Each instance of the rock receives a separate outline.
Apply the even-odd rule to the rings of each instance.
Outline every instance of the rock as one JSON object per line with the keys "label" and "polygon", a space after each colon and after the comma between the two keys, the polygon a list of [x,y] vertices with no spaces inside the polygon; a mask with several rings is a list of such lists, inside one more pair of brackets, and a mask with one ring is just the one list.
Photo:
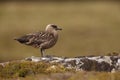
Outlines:
{"label": "rock", "polygon": [[82,56],[71,58],[60,57],[54,56],[38,57],[34,57],[34,56],[27,58],[24,60],[29,60],[33,62],[37,62],[44,61],[51,63],[58,63],[62,65],[66,68],[71,69],[75,69],[77,71],[81,70],[88,71],[104,71],[111,72],[112,70],[116,71],[120,71],[120,57],[115,55],[116,56]]}
{"label": "rock", "polygon": [[[63,66],[67,69],[72,69],[78,71],[80,70],[85,71],[104,71],[111,72],[120,71],[120,56],[118,55],[113,56],[115,55],[110,55],[108,56],[82,56],[70,58],[68,57],[64,57],[52,56],[40,57],[36,57],[34,56],[26,58],[22,60],[17,60],[21,62],[23,61],[36,62],[34,63],[40,62],[44,62],[48,63],[52,65],[52,66],[47,70],[52,69],[55,67],[55,68],[58,66],[54,67],[56,66],[52,64],[58,64]],[[5,63],[0,63],[1,66],[4,67],[5,67],[6,63],[7,64],[11,62],[3,62]]]}

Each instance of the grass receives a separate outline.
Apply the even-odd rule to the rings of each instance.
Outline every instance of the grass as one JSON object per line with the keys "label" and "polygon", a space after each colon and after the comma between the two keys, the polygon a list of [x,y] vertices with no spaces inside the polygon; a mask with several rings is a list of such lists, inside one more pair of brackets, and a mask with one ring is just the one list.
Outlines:
{"label": "grass", "polygon": [[59,32],[60,36],[58,42],[55,47],[52,48],[46,51],[47,54],[52,55],[64,56],[71,57],[85,55],[105,55],[106,53],[113,52],[120,52],[119,46],[120,36],[119,38],[120,30],[120,12],[119,7],[120,7],[119,3],[115,2],[64,2],[57,2],[51,3],[53,2],[45,3],[35,3],[29,2],[31,3],[24,2],[26,3],[20,3],[11,2],[7,3],[0,3],[0,55],[0,62],[5,61],[19,59],[24,58],[30,56],[40,56],[39,50],[34,48],[23,45],[20,44],[13,40],[14,37],[18,37],[28,33],[37,31],[42,30],[44,30],[45,26],[50,23],[54,23],[62,27],[63,31]]}
{"label": "grass", "polygon": [[37,62],[22,61],[12,61],[14,62],[10,62],[6,64],[3,66],[0,65],[0,78],[11,78],[24,77],[32,75],[43,74],[58,73],[56,72],[62,73],[66,71],[68,71],[68,69],[67,69],[62,66],[58,64],[53,64],[55,63],[52,64],[44,62],[39,62],[35,63]]}
{"label": "grass", "polygon": [[18,80],[16,79],[23,80],[40,80],[38,79],[45,80],[49,79],[52,80],[119,80],[120,79],[120,75],[119,77],[120,73],[119,72],[115,73],[100,72],[88,72],[81,71],[74,73],[71,72],[67,73],[69,72],[62,73],[58,73],[44,74],[30,75],[23,78],[24,77],[18,77],[14,78],[16,77],[12,78],[0,78],[2,80]]}
{"label": "grass", "polygon": [[102,72],[88,71],[90,72],[82,71],[76,71],[71,69],[67,69],[59,64],[53,63],[49,64],[51,63],[43,62],[38,62],[22,61],[12,61],[10,62],[5,64],[4,66],[0,65],[0,80],[19,80],[17,79],[22,80],[37,80],[41,79],[46,80],[48,79],[53,80],[119,80],[120,78],[120,72],[110,73],[112,72]]}
{"label": "grass", "polygon": [[[102,73],[96,72],[80,72],[74,75],[69,79],[67,80],[119,80],[120,78],[118,75],[119,75],[119,73],[111,74],[113,73],[100,72]],[[81,75],[81,76],[80,77],[80,75]],[[82,76],[84,77],[81,77]]]}

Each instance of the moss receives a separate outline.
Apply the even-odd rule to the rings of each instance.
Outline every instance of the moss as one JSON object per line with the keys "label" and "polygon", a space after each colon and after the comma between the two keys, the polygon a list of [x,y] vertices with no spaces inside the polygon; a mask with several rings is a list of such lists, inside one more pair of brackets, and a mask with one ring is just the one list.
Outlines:
{"label": "moss", "polygon": [[8,78],[13,76],[20,68],[19,64],[17,63],[18,64],[8,63],[10,64],[6,64],[5,67],[2,68],[0,75],[2,77],[7,77]]}
{"label": "moss", "polygon": [[63,72],[67,70],[62,66],[58,64],[52,64],[44,62],[36,62],[22,61],[13,61],[15,62],[11,62],[5,65],[5,67],[0,66],[0,77],[6,78],[21,77],[26,77],[28,75],[34,75],[43,73],[46,74],[50,73]]}
{"label": "moss", "polygon": [[21,69],[20,71],[19,69],[18,76],[20,77],[24,77],[29,73],[29,69]]}
{"label": "moss", "polygon": [[54,73],[61,72],[65,72],[66,71],[64,67],[59,65],[53,65],[49,67],[46,69],[47,74],[48,73]]}

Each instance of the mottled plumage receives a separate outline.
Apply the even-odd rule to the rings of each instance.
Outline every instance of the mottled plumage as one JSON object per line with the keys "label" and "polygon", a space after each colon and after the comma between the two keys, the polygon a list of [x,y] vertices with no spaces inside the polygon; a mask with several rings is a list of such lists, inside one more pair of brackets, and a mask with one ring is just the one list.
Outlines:
{"label": "mottled plumage", "polygon": [[48,24],[50,25],[47,25],[46,30],[41,32],[31,33],[23,36],[19,38],[14,39],[20,42],[20,43],[35,47],[36,48],[40,48],[41,52],[41,56],[44,56],[44,50],[50,48],[56,44],[54,43],[56,43],[58,38],[58,34],[57,30],[62,30],[62,29],[57,27],[57,25],[52,24]]}

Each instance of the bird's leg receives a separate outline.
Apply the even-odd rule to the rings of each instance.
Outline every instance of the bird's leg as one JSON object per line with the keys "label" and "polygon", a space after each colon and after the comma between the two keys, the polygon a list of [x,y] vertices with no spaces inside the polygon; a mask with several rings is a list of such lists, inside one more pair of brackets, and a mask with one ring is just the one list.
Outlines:
{"label": "bird's leg", "polygon": [[44,49],[40,49],[41,53],[41,57],[42,57],[46,56],[43,54],[45,54]]}

